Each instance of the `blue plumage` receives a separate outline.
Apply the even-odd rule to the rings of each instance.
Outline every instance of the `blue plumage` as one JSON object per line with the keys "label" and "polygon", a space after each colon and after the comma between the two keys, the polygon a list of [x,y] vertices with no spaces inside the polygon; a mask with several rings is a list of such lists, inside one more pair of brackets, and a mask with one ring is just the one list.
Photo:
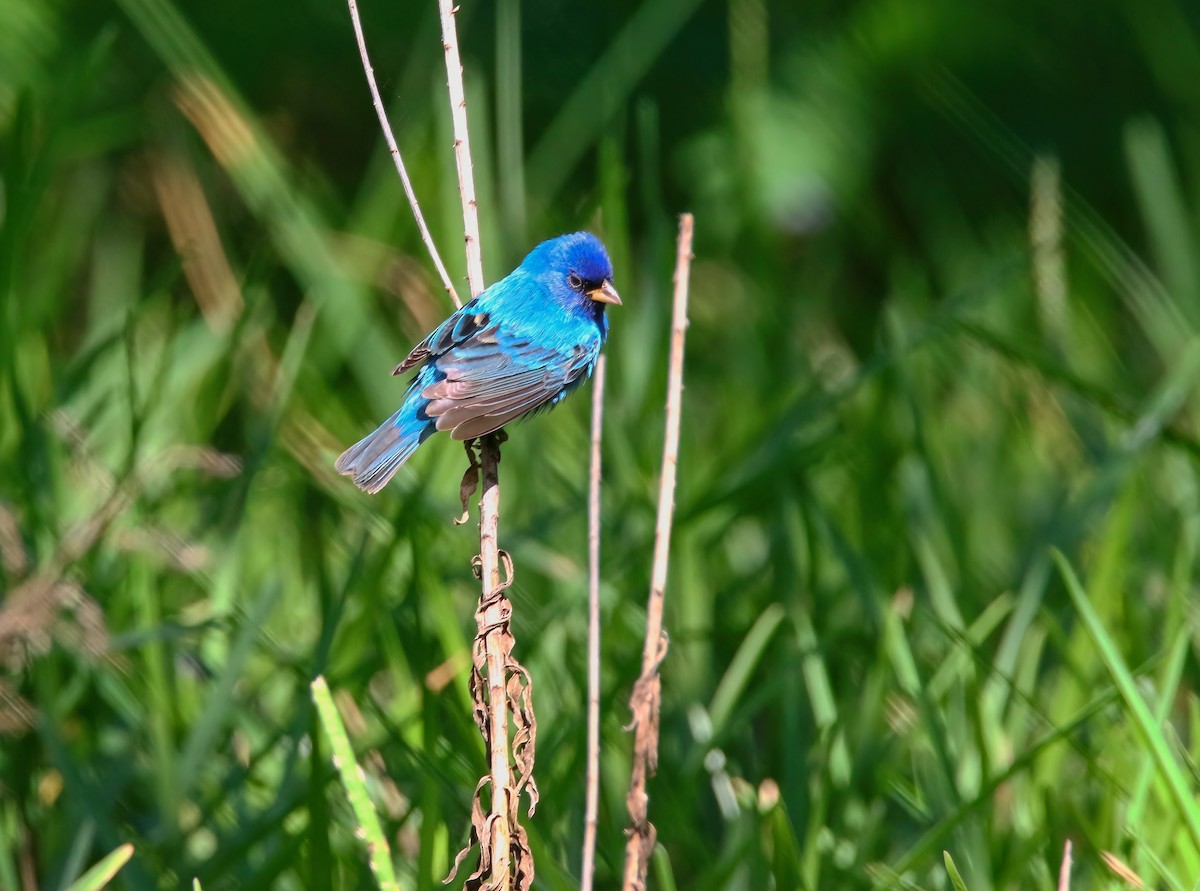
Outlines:
{"label": "blue plumage", "polygon": [[621,303],[611,283],[612,267],[602,243],[590,233],[576,233],[545,241],[532,250],[515,270],[458,310],[414,348],[392,374],[418,369],[399,410],[375,431],[343,453],[334,466],[367,493],[377,493],[431,434],[447,430],[455,440],[470,440],[498,430],[511,421],[555,405],[590,376],[609,329],[604,305]]}

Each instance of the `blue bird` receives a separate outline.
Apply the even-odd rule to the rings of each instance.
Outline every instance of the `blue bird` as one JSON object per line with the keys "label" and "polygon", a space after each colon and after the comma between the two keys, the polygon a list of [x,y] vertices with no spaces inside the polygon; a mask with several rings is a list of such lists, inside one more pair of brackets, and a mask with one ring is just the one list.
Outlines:
{"label": "blue bird", "polygon": [[437,431],[449,431],[452,439],[467,441],[492,433],[512,421],[556,405],[590,376],[608,332],[605,305],[622,303],[612,284],[612,266],[604,246],[594,235],[582,232],[553,238],[535,247],[516,269],[455,312],[411,351],[392,373],[396,376],[416,367],[417,375],[406,391],[402,407],[379,428],[345,451],[334,467],[367,493],[377,493],[426,439]]}

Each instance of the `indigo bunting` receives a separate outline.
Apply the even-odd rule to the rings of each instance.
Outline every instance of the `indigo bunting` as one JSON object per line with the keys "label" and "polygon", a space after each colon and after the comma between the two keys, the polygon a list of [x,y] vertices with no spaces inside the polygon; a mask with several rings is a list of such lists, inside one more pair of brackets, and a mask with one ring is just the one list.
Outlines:
{"label": "indigo bunting", "polygon": [[437,431],[449,431],[452,439],[468,441],[500,429],[509,422],[556,405],[590,376],[608,332],[605,305],[622,303],[612,284],[612,264],[600,240],[584,231],[551,239],[535,247],[515,270],[459,309],[423,340],[393,371],[394,376],[418,368],[399,409],[383,425],[340,455],[334,467],[367,493],[377,493],[426,439]]}

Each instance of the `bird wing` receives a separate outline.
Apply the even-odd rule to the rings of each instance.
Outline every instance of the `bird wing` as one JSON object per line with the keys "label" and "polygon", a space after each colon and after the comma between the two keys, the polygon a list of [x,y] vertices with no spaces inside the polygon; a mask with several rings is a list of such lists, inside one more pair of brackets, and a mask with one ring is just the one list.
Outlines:
{"label": "bird wing", "polygon": [[487,292],[457,310],[413,349],[392,373],[397,375],[426,364],[428,368],[417,381],[433,379],[421,388],[421,396],[429,401],[423,412],[435,422],[437,430],[450,431],[455,440],[470,440],[496,430],[520,416],[554,402],[569,388],[587,375],[599,351],[600,339],[598,332],[583,345],[560,341],[548,344],[536,342],[535,331],[507,329],[494,319],[490,304],[481,301]]}
{"label": "bird wing", "polygon": [[450,316],[411,351],[408,355],[393,371],[392,375],[399,375],[413,368],[423,364],[431,358],[441,355],[454,346],[463,342],[490,324],[490,314],[480,309],[478,297],[470,301]]}
{"label": "bird wing", "polygon": [[451,431],[452,439],[470,440],[494,431],[522,415],[556,401],[568,387],[585,377],[595,359],[598,345],[550,346],[536,344],[525,338],[509,334],[494,325],[475,331],[434,360],[439,379],[423,388],[422,396],[430,400],[424,412],[435,421],[437,429]]}

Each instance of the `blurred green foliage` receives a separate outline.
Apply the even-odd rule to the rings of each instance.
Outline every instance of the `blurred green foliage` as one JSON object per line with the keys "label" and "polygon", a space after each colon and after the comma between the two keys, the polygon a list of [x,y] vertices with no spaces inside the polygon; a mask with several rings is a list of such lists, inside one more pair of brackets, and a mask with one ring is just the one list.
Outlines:
{"label": "blurred green foliage", "polygon": [[[1200,875],[1196,809],[1200,736],[1198,632],[1200,288],[1200,14],[1179,0],[970,4],[941,0],[790,4],[748,0],[540,4],[499,0],[460,11],[488,277],[502,276],[537,239],[586,226],[610,244],[626,306],[613,314],[605,438],[603,740],[598,887],[618,887],[628,766],[627,698],[640,656],[661,441],[674,213],[693,209],[698,223],[676,532],[669,588],[661,760],[649,807],[660,837],[650,880],[655,889],[1052,888],[1066,839],[1074,840],[1074,887],[1117,887],[1106,852],[1158,888],[1191,889]],[[378,133],[343,4],[332,3],[0,0],[0,889],[65,888],[108,853],[134,845],[115,888],[363,888],[373,881],[308,692],[320,672],[335,692],[406,887],[437,888],[463,838],[483,753],[465,688],[474,601],[474,528],[451,526],[464,456],[451,442],[430,442],[383,495],[370,500],[332,472],[334,456],[394,409],[403,385],[388,370],[447,311]],[[583,816],[587,398],[512,429],[504,455],[502,545],[514,555],[517,652],[535,680],[541,805],[529,825],[540,889],[576,887]],[[362,4],[374,61],[412,176],[453,274],[463,280],[457,195],[435,3]]]}

